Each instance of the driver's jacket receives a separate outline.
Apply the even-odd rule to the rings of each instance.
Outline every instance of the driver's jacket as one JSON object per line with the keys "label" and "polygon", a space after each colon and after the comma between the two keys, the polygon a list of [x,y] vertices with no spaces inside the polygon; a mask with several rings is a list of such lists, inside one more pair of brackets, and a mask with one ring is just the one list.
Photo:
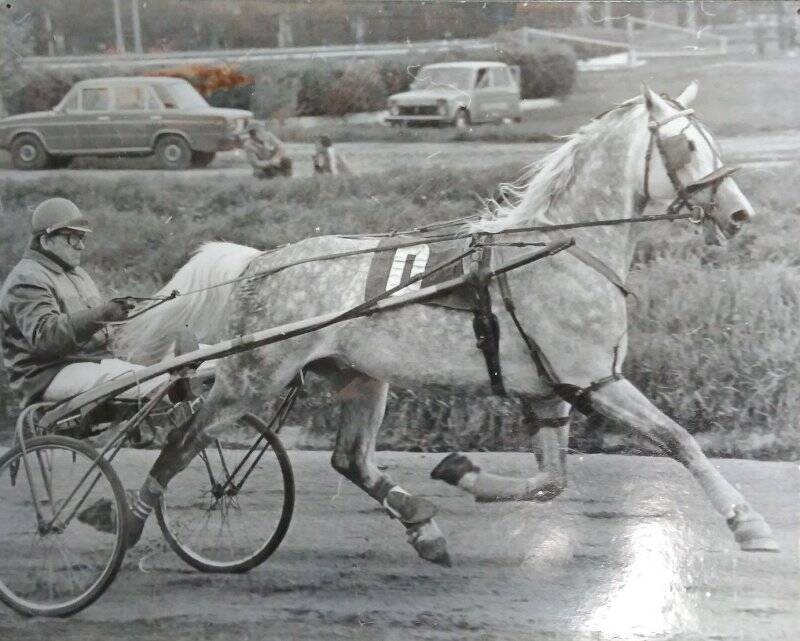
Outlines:
{"label": "driver's jacket", "polygon": [[3,363],[12,389],[19,395],[23,406],[38,400],[61,368],[72,362],[98,361],[113,357],[107,348],[108,334],[102,329],[83,343],[78,345],[71,319],[71,314],[101,305],[102,301],[96,286],[86,271],[79,267],[67,271],[44,254],[29,248],[6,279],[0,292],[0,328]]}

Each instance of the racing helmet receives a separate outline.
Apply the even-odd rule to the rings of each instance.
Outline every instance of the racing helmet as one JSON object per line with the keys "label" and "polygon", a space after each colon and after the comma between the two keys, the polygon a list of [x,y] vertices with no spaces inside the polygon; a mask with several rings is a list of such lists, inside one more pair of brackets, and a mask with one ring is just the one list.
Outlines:
{"label": "racing helmet", "polygon": [[68,199],[56,197],[44,201],[37,206],[32,215],[32,234],[36,236],[43,234],[50,234],[61,229],[67,229],[87,233],[91,233],[89,222],[76,205]]}

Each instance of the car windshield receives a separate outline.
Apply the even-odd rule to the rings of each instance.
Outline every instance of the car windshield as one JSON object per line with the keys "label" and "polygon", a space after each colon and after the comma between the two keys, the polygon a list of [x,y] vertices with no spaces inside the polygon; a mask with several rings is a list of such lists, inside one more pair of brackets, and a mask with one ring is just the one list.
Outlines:
{"label": "car windshield", "polygon": [[170,109],[180,109],[187,110],[208,108],[209,106],[203,97],[188,83],[181,82],[164,85],[155,83],[154,87],[165,108]]}
{"label": "car windshield", "polygon": [[420,72],[411,85],[411,88],[415,90],[445,87],[449,87],[460,90],[466,91],[472,88],[474,74],[473,69],[465,68],[424,67]]}

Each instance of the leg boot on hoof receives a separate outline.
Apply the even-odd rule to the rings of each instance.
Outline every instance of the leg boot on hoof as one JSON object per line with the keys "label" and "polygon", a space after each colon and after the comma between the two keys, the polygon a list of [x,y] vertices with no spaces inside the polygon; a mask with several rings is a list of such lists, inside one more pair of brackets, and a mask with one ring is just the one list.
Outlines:
{"label": "leg boot on hoof", "polygon": [[773,537],[771,529],[762,517],[746,504],[733,506],[733,513],[727,520],[728,526],[734,534],[735,539],[742,551],[758,551],[779,552],[779,546]]}
{"label": "leg boot on hoof", "polygon": [[466,456],[460,453],[454,452],[448,455],[432,470],[430,475],[432,479],[441,480],[456,487],[464,474],[471,472],[479,472],[480,468],[472,463]]}
{"label": "leg boot on hoof", "polygon": [[407,527],[429,521],[436,515],[437,511],[436,505],[424,498],[411,495],[403,491],[391,490],[382,503],[392,517],[399,519]]}
{"label": "leg boot on hoof", "polygon": [[451,567],[452,563],[447,548],[445,539],[433,521],[415,525],[407,528],[407,535],[408,541],[415,549],[420,557],[433,563],[447,567]]}

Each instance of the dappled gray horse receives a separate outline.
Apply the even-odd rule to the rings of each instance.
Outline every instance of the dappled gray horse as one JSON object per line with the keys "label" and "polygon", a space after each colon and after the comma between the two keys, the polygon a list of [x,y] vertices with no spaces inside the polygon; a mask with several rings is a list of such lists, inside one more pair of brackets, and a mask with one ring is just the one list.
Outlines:
{"label": "dappled gray horse", "polygon": [[[505,308],[495,305],[501,333],[500,354],[505,390],[526,400],[540,427],[534,438],[538,465],[527,478],[511,478],[477,468],[463,455],[451,454],[431,473],[483,500],[549,500],[565,489],[569,415],[573,406],[590,407],[639,434],[688,467],[745,550],[777,550],[768,525],[708,460],[687,431],[657,409],[620,372],[627,351],[627,312],[620,286],[628,273],[636,239],[636,225],[625,224],[570,230],[584,258],[567,251],[508,273],[508,284],[522,329],[538,348],[533,360],[525,340]],[[441,307],[414,304],[346,322],[221,360],[213,388],[191,429],[164,449],[151,474],[164,485],[193,458],[205,436],[243,411],[257,411],[265,398],[275,398],[305,367],[317,372],[335,385],[344,410],[332,459],[333,467],[376,500],[405,526],[409,541],[424,559],[449,564],[445,540],[434,520],[435,508],[428,500],[408,494],[375,464],[375,444],[391,383],[406,387],[445,385],[481,395],[488,391],[484,356],[475,349],[471,315]],[[585,125],[557,150],[533,166],[521,183],[506,186],[507,202],[495,204],[465,232],[503,232],[503,241],[553,241],[560,236],[530,231],[508,232],[524,226],[637,217],[648,201],[691,205],[709,243],[732,236],[753,214],[752,208],[722,164],[714,142],[688,108],[698,89],[693,83],[673,102],[647,90]],[[117,337],[121,354],[149,363],[169,354],[172,331],[188,324],[205,343],[356,306],[363,301],[371,255],[357,255],[321,262],[305,262],[265,278],[249,280],[175,299],[129,322]],[[250,273],[254,274],[303,259],[377,246],[378,239],[330,237],[313,238],[267,252],[228,243],[206,244],[161,291],[190,291]],[[527,250],[503,245],[493,249],[493,262],[499,266]],[[497,282],[490,283],[495,302],[500,299]]]}

